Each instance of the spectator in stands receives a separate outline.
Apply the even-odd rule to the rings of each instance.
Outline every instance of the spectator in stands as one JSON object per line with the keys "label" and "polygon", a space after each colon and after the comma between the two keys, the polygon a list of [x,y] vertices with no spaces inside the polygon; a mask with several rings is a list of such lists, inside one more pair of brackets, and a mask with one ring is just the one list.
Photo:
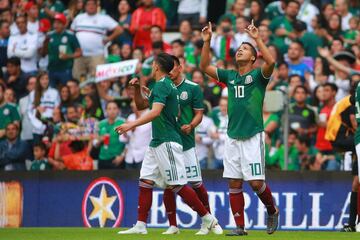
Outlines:
{"label": "spectator in stands", "polygon": [[331,14],[326,26],[326,30],[324,33],[325,38],[330,44],[334,39],[338,39],[341,38],[342,34],[341,21],[341,16],[335,12]]}
{"label": "spectator in stands", "polygon": [[243,16],[240,16],[236,18],[236,22],[235,26],[236,32],[234,36],[236,42],[234,46],[235,52],[237,48],[238,49],[243,42],[249,42],[254,44],[255,45],[256,45],[252,39],[249,36],[245,29],[250,23],[248,19],[247,18]]}
{"label": "spectator in stands", "polygon": [[272,76],[272,79],[269,83],[267,87],[267,90],[278,90],[285,91],[289,83],[289,68],[288,64],[284,61],[277,64],[277,68],[274,72]]}
{"label": "spectator in stands", "polygon": [[72,103],[77,104],[81,104],[83,103],[83,99],[84,97],[81,93],[79,84],[80,84],[78,80],[73,78],[73,79],[68,80],[67,85],[70,91],[70,98],[72,102]]}
{"label": "spectator in stands", "polygon": [[124,43],[132,45],[132,37],[130,31],[131,18],[131,14],[130,12],[131,8],[129,3],[128,0],[121,0],[120,2],[119,0],[118,9],[119,17],[118,19],[119,25],[123,28],[123,32],[118,36],[117,41],[124,44]]}
{"label": "spectator in stands", "polygon": [[62,114],[64,115],[66,114],[66,110],[68,106],[73,104],[72,100],[71,99],[70,90],[68,86],[66,85],[62,86],[61,86],[59,90],[60,98],[60,102],[61,100],[59,107]]}
{"label": "spectator in stands", "polygon": [[272,32],[275,33],[274,39],[274,43],[279,49],[282,54],[286,53],[289,43],[291,40],[295,40],[297,36],[296,35],[293,31],[293,24],[296,19],[297,16],[300,9],[300,3],[295,0],[290,0],[287,4],[285,10],[285,16],[280,16],[272,20],[270,25],[269,27]]}
{"label": "spectator in stands", "polygon": [[184,20],[189,20],[192,25],[203,24],[205,24],[207,20],[207,14],[208,0],[179,0],[179,4],[177,12],[178,12],[178,22],[180,22]]}
{"label": "spectator in stands", "polygon": [[82,0],[70,0],[68,6],[68,8],[63,12],[67,19],[67,22],[66,27],[68,28],[70,26],[77,15],[83,12],[84,5],[84,1]]}
{"label": "spectator in stands", "polygon": [[259,28],[259,35],[262,40],[264,43],[264,44],[268,46],[269,45],[272,43],[271,40],[271,36],[272,34],[268,26],[264,24],[260,25],[259,24],[258,30]]}
{"label": "spectator in stands", "polygon": [[8,59],[7,54],[7,50],[8,42],[10,34],[9,23],[5,21],[0,21],[0,68],[6,67],[7,59]]}
{"label": "spectator in stands", "polygon": [[60,103],[60,99],[59,94],[57,90],[49,86],[49,78],[47,72],[41,72],[37,77],[35,88],[30,94],[29,98],[28,113],[31,123],[33,127],[34,139],[34,143],[40,142],[44,133],[46,129],[46,123],[52,119],[54,108],[58,107]]}
{"label": "spectator in stands", "polygon": [[318,57],[315,59],[314,68],[314,72],[309,79],[309,86],[311,91],[313,91],[317,86],[325,84],[328,80],[330,73],[330,71],[329,66],[324,58]]}
{"label": "spectator in stands", "polygon": [[211,42],[211,47],[214,51],[215,54],[217,58],[222,60],[231,61],[238,47],[238,44],[234,36],[234,31],[233,33],[232,27],[231,20],[227,18],[224,18],[220,23],[219,27],[216,29],[217,31],[216,37],[213,38]]}
{"label": "spectator in stands", "polygon": [[5,134],[6,138],[0,141],[0,169],[7,170],[25,170],[25,161],[29,155],[29,147],[26,142],[21,140],[19,137],[19,128],[18,124],[11,123],[6,126]]}
{"label": "spectator in stands", "polygon": [[164,32],[166,25],[166,17],[164,13],[161,9],[154,6],[153,0],[141,0],[142,6],[138,8],[133,12],[131,21],[130,30],[133,35],[133,44],[135,49],[139,47],[143,49],[146,53],[151,47],[150,30],[151,26],[156,25],[160,27]]}
{"label": "spectator in stands", "polygon": [[107,102],[106,108],[107,118],[99,122],[98,129],[98,133],[99,137],[95,143],[95,146],[100,147],[99,161],[98,166],[99,169],[103,169],[124,168],[124,162],[125,156],[124,152],[125,144],[119,141],[119,136],[114,130],[115,126],[119,126],[124,123],[123,119],[118,118],[119,114],[120,114],[118,105],[113,101]]}
{"label": "spectator in stands", "polygon": [[154,83],[153,79],[151,78],[152,64],[154,60],[155,57],[164,50],[163,47],[163,42],[161,41],[157,41],[152,44],[152,55],[145,59],[145,60],[142,65],[141,74],[141,82],[148,86],[150,89]]}
{"label": "spectator in stands", "polygon": [[288,56],[289,74],[292,75],[298,75],[304,78],[306,73],[312,73],[313,69],[311,69],[304,61],[304,57],[303,59],[304,54],[304,50],[303,45],[300,41],[293,41],[290,45],[288,49]]}
{"label": "spectator in stands", "polygon": [[4,97],[4,101],[7,103],[12,104],[17,107],[17,101],[14,90],[10,88],[8,88],[5,90]]}
{"label": "spectator in stands", "polygon": [[302,135],[304,136],[299,136],[296,141],[296,148],[298,152],[300,165],[301,170],[310,170],[317,171],[321,170],[321,164],[322,158],[321,153],[319,153],[317,149],[312,146],[311,143],[310,139],[306,136]]}
{"label": "spectator in stands", "polygon": [[[329,141],[325,139],[325,135],[329,118],[334,105],[336,104],[335,97],[338,89],[336,85],[332,83],[326,83],[323,85],[324,97],[323,102],[324,104],[320,111],[319,115],[318,128],[315,147],[321,152],[323,156],[330,155],[334,156],[332,145]],[[334,157],[333,161],[330,160],[324,163],[323,169],[330,170],[337,170],[338,165]]]}
{"label": "spectator in stands", "polygon": [[73,58],[74,59],[81,57],[82,53],[79,43],[76,37],[72,32],[65,29],[66,25],[66,18],[64,14],[57,13],[54,17],[54,21],[53,25],[54,31],[50,32],[47,36],[42,48],[42,56],[49,55],[49,60],[48,67],[50,82],[50,87],[56,87],[60,84],[62,85],[66,85],[67,81],[72,79]]}
{"label": "spectator in stands", "polygon": [[253,21],[254,19],[254,25],[256,26],[260,26],[261,22],[265,17],[264,10],[264,5],[262,0],[252,0],[250,3],[250,8],[249,19],[250,17]]}
{"label": "spectator in stands", "polygon": [[28,92],[26,88],[27,81],[27,77],[25,73],[21,70],[21,62],[19,58],[17,57],[12,57],[8,59],[7,64],[7,70],[5,74],[4,75],[4,80],[7,87],[15,90],[16,95],[17,99],[19,99],[26,95]]}
{"label": "spectator in stands", "polygon": [[226,134],[227,134],[228,119],[227,110],[227,102],[228,102],[227,98],[221,98],[220,102],[219,103],[219,110],[215,116],[213,117],[218,118],[213,122],[218,123],[216,126],[216,131],[211,134],[211,137],[213,141],[214,156],[212,169],[223,169],[223,163]]}
{"label": "spectator in stands", "polygon": [[34,159],[31,164],[30,170],[35,171],[41,171],[51,169],[51,166],[48,161],[46,155],[47,151],[46,146],[44,143],[40,142],[40,143],[34,145],[33,150]]}
{"label": "spectator in stands", "polygon": [[305,23],[309,32],[312,32],[313,30],[311,26],[311,22],[314,17],[319,14],[319,9],[308,0],[296,0],[300,3],[301,7],[298,14],[297,18]]}
{"label": "spectator in stands", "polygon": [[335,10],[341,17],[341,29],[344,31],[349,29],[349,21],[352,16],[352,15],[349,10],[349,4],[348,0],[335,0]]}
{"label": "spectator in stands", "polygon": [[89,95],[85,95],[84,100],[85,105],[84,112],[84,118],[94,118],[98,120],[102,120],[104,117],[103,111],[102,110],[100,101],[97,95],[93,94],[87,94]]}
{"label": "spectator in stands", "polygon": [[19,57],[21,60],[21,70],[26,73],[33,74],[37,72],[37,48],[38,38],[37,34],[33,34],[27,31],[27,20],[25,16],[18,16],[16,19],[16,24],[19,30],[19,34],[11,35],[10,36],[8,44],[7,53],[8,58],[15,57]]}
{"label": "spectator in stands", "polygon": [[359,26],[359,17],[353,16],[352,16],[349,21],[349,28],[344,34],[344,41],[346,46],[348,46],[355,45],[357,36],[360,35]]}
{"label": "spectator in stands", "polygon": [[289,114],[289,120],[291,129],[295,130],[298,135],[306,135],[310,137],[317,132],[316,117],[315,113],[311,107],[306,104],[306,100],[308,95],[308,91],[305,87],[300,85],[295,88],[294,93],[294,97],[295,103],[290,105]]}
{"label": "spectator in stands", "polygon": [[40,18],[48,18],[52,19],[55,15],[57,13],[62,13],[65,9],[64,5],[63,5],[62,1],[58,0],[36,0],[36,2],[37,4],[40,9]]}
{"label": "spectator in stands", "polygon": [[275,1],[271,3],[268,4],[265,8],[265,13],[268,19],[269,17],[270,21],[279,16],[281,16],[285,15],[285,11],[287,4],[286,5],[287,1],[286,0],[282,0],[280,1]]}
{"label": "spectator in stands", "polygon": [[[65,168],[64,162],[63,161],[61,157],[71,154],[71,150],[69,146],[69,144],[72,142],[70,138],[65,139],[63,135],[68,134],[72,126],[77,126],[80,118],[80,114],[77,108],[77,106],[73,105],[69,105],[67,108],[66,113],[66,117],[65,115],[66,122],[64,122],[60,123],[60,129],[57,135],[60,137],[55,137],[52,142],[52,144],[49,151],[48,158],[49,162],[53,167],[53,168],[57,170],[61,170]],[[55,149],[58,143],[59,141],[59,155],[55,156]]]}
{"label": "spectator in stands", "polygon": [[[164,41],[161,27],[157,25],[153,25],[150,29],[150,34],[151,44],[155,43],[156,42],[162,42],[163,44],[162,48],[164,52],[171,54],[172,52],[172,50],[171,45]],[[147,49],[149,50],[145,51],[145,56],[150,56],[152,53],[152,49]]]}
{"label": "spectator in stands", "polygon": [[189,65],[192,67],[196,66],[196,60],[194,54],[194,44],[192,41],[192,28],[191,24],[188,20],[184,20],[180,22],[179,26],[180,38],[184,43],[184,55],[187,65]]}
{"label": "spectator in stands", "polygon": [[[19,102],[19,111],[21,118],[21,126],[22,126],[20,136],[21,140],[27,141],[32,147],[33,134],[32,132],[33,128],[29,117],[27,113],[30,98],[29,94],[20,99]],[[36,82],[37,80],[35,76],[32,76],[28,78],[28,79],[26,88],[29,93],[33,91],[35,88]]]}
{"label": "spectator in stands", "polygon": [[[34,2],[30,2],[30,1],[26,3],[24,9],[27,16],[27,29],[29,33],[33,34],[37,34],[39,29],[39,19],[38,21],[39,15],[39,11],[37,6]],[[14,35],[19,34],[19,30],[16,24],[12,24],[10,28],[11,32],[11,35]]]}
{"label": "spectator in stands", "polygon": [[0,120],[1,118],[0,125],[0,140],[3,139],[6,133],[5,130],[7,126],[8,125],[12,123],[16,124],[19,128],[20,121],[20,117],[19,114],[15,105],[11,104],[5,102],[4,95],[6,88],[3,84],[0,84]]}
{"label": "spectator in stands", "polygon": [[[125,169],[140,169],[142,162],[144,158],[147,147],[151,140],[151,124],[147,122],[147,124],[140,126],[129,132],[125,135],[121,135],[119,139],[123,142],[126,142],[125,151],[124,149],[125,157]],[[142,111],[137,110],[135,102],[131,102],[131,106],[133,113],[128,116],[127,121],[133,121],[137,119],[148,112],[148,110],[140,110]]]}
{"label": "spectator in stands", "polygon": [[[82,57],[75,59],[73,69],[73,74],[74,78],[78,79],[87,75],[95,76],[96,68],[97,65],[105,63],[104,54],[104,45],[116,39],[122,31],[122,29],[115,20],[113,20],[109,15],[97,13],[98,1],[96,0],[87,0],[85,4],[85,13],[79,14],[72,23],[71,28],[74,31],[82,49]],[[113,32],[108,36],[106,35],[109,30]]]}
{"label": "spectator in stands", "polygon": [[[295,145],[295,144],[297,137],[297,133],[293,130],[291,130],[288,137],[288,157],[289,155],[287,170],[291,171],[295,171],[299,170],[299,164],[298,151]],[[282,170],[286,169],[285,168],[285,163],[284,154],[285,150],[284,145],[283,143],[273,154],[270,154],[269,158],[266,163],[268,167],[276,167]]]}
{"label": "spectator in stands", "polygon": [[192,81],[200,85],[204,93],[204,99],[208,101],[211,105],[211,107],[218,106],[221,96],[221,88],[212,81],[205,82],[205,77],[203,73],[203,72],[198,69],[195,69],[192,73],[192,78],[191,76]]}
{"label": "spectator in stands", "polygon": [[195,132],[195,141],[197,154],[201,168],[201,169],[205,169],[209,167],[209,156],[210,146],[212,145],[213,141],[211,137],[215,132],[216,134],[216,127],[212,119],[208,115],[207,117],[209,106],[205,102],[204,107],[204,114],[201,123],[196,127]]}
{"label": "spectator in stands", "polygon": [[63,141],[67,141],[67,136],[58,136],[58,139],[56,143],[55,152],[55,158],[60,159],[62,160],[66,169],[71,170],[93,170],[93,160],[89,154],[91,150],[91,143],[89,143],[87,147],[85,141],[76,140],[72,141],[69,145],[69,147],[71,151],[71,153],[61,157],[60,150],[60,143]]}
{"label": "spectator in stands", "polygon": [[131,44],[127,43],[125,43],[121,45],[120,52],[120,56],[122,60],[131,60],[132,58],[132,48]]}

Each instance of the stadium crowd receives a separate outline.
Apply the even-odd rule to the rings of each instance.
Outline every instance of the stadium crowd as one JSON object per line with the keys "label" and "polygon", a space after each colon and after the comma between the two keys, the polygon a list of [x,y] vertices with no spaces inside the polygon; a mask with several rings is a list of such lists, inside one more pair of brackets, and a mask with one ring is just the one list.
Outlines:
{"label": "stadium crowd", "polygon": [[[286,144],[289,154],[288,170],[338,170],[346,168],[346,152],[354,152],[354,132],[357,126],[355,119],[354,91],[360,78],[360,2],[355,0],[324,0],[320,1],[298,0],[269,1],[255,0],[224,0],[226,10],[216,22],[208,17],[208,9],[218,2],[209,0],[122,0],[118,1],[76,0],[65,1],[53,0],[20,1],[1,0],[0,8],[0,170],[35,170],[56,169],[82,170],[123,168],[130,169],[139,169],[151,136],[151,124],[146,124],[120,137],[113,129],[128,120],[134,120],[148,110],[139,111],[132,100],[133,90],[127,83],[133,76],[115,78],[99,82],[93,81],[97,65],[133,59],[139,59],[136,76],[151,89],[154,82],[151,76],[151,68],[154,57],[162,51],[173,54],[181,60],[186,78],[200,85],[203,91],[206,109],[201,123],[195,130],[196,147],[202,168],[221,169],[227,128],[227,90],[225,86],[206,76],[199,68],[202,41],[200,28],[211,19],[217,31],[211,42],[213,64],[220,68],[235,69],[234,54],[242,42],[253,42],[244,30],[253,18],[263,41],[270,49],[277,63],[276,68],[268,87],[268,91],[281,91],[289,100],[289,135],[287,143],[283,143],[283,111],[271,112],[264,108],[263,112],[266,137],[266,166],[272,169],[285,169],[284,154]],[[169,42],[165,41],[167,32],[175,33],[176,38]],[[255,65],[260,66],[263,58],[260,54]]]}

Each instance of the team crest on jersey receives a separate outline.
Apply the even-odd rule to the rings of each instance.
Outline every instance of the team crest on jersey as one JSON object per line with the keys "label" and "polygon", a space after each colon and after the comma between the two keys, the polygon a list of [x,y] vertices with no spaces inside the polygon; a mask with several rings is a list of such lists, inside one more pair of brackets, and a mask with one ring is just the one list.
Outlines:
{"label": "team crest on jersey", "polygon": [[5,116],[9,115],[10,112],[8,108],[5,108],[3,111],[3,115],[5,115]]}
{"label": "team crest on jersey", "polygon": [[92,181],[85,191],[82,203],[82,217],[85,227],[118,227],[122,221],[124,210],[124,201],[121,189],[115,181],[109,178],[105,177],[101,177]]}
{"label": "team crest on jersey", "polygon": [[62,43],[66,44],[68,42],[68,38],[65,36],[63,36],[61,40]]}
{"label": "team crest on jersey", "polygon": [[183,100],[187,100],[188,98],[188,93],[185,91],[183,91],[180,95],[180,99]]}
{"label": "team crest on jersey", "polygon": [[245,84],[249,84],[253,82],[253,79],[251,75],[247,75],[245,79]]}

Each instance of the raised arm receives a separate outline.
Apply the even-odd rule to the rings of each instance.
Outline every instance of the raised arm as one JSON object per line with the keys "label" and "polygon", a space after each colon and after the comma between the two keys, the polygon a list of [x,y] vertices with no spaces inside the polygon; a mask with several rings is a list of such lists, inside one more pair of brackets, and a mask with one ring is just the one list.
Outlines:
{"label": "raised arm", "polygon": [[326,59],[329,63],[331,65],[337,70],[344,72],[348,74],[350,74],[352,70],[351,68],[345,66],[331,56],[331,54],[328,48],[320,48],[319,46],[318,51],[320,56]]}
{"label": "raised arm", "polygon": [[135,90],[134,99],[136,106],[138,110],[143,110],[149,107],[149,103],[147,99],[143,97],[143,94],[142,94],[140,85],[139,80],[138,78],[134,78],[130,80],[130,83],[133,87],[134,85]]}
{"label": "raised arm", "polygon": [[274,69],[275,65],[275,61],[270,52],[260,37],[259,34],[258,28],[254,26],[253,19],[251,23],[245,30],[249,35],[252,39],[253,38],[256,43],[259,50],[262,54],[262,56],[264,60],[264,62],[261,68],[263,76],[267,78],[269,78],[271,75]]}
{"label": "raised arm", "polygon": [[211,77],[215,79],[218,79],[216,71],[216,67],[210,65],[210,43],[212,35],[212,29],[211,22],[209,22],[208,26],[204,27],[202,30],[202,38],[204,42],[201,54],[200,67],[201,70]]}

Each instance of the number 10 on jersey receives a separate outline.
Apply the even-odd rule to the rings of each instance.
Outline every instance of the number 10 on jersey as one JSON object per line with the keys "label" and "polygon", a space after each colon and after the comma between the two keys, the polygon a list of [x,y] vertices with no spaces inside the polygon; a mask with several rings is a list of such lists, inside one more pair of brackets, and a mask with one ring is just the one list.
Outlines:
{"label": "number 10 on jersey", "polygon": [[235,92],[235,98],[243,98],[244,96],[244,86],[234,86]]}

